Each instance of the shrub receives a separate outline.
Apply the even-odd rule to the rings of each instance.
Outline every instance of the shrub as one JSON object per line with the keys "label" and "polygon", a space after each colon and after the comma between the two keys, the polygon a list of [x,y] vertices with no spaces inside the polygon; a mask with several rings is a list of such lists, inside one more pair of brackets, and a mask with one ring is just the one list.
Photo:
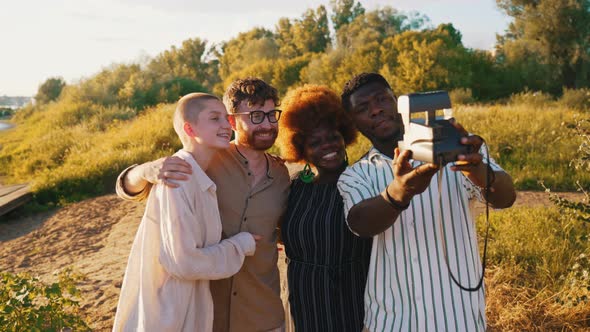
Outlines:
{"label": "shrub", "polygon": [[0,118],[8,118],[12,117],[15,113],[15,110],[11,109],[12,108],[0,107]]}
{"label": "shrub", "polygon": [[550,94],[538,91],[536,92],[525,90],[525,91],[511,95],[510,100],[510,104],[515,105],[525,105],[529,107],[544,108],[552,104],[554,98]]}
{"label": "shrub", "polygon": [[[576,202],[563,198],[556,194],[551,194],[550,197],[551,201],[560,209],[562,213],[580,221],[582,221],[590,223],[590,185],[583,186],[580,181],[576,181],[578,188],[584,195],[584,199],[580,202]],[[570,165],[576,170],[586,173],[590,172],[590,120],[585,118],[582,119],[576,118],[574,123],[567,126],[575,131],[576,135],[582,138],[582,142],[578,148],[576,157],[571,161]],[[545,186],[546,191],[550,192],[550,190]]]}
{"label": "shrub", "polygon": [[460,88],[449,91],[449,95],[453,106],[454,105],[461,105],[470,104],[474,103],[475,99],[474,99],[472,94],[472,90],[468,88]]}
{"label": "shrub", "polygon": [[51,284],[44,283],[38,279],[27,274],[14,274],[7,272],[0,273],[0,326],[3,331],[11,332],[24,331],[60,331],[65,328],[69,328],[75,331],[90,331],[89,327],[79,315],[77,311],[79,304],[79,291],[74,284],[82,278],[72,273],[71,268],[60,272],[58,277],[59,281]]}
{"label": "shrub", "polygon": [[562,97],[558,101],[560,105],[570,108],[579,110],[586,111],[590,110],[590,89],[586,88],[578,89],[570,89],[564,88]]}

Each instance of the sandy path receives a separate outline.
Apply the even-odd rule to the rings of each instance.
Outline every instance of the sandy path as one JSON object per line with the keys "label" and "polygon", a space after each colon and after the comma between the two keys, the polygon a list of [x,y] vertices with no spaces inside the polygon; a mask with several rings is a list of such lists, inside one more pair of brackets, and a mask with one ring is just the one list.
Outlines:
{"label": "sandy path", "polygon": [[[82,292],[82,311],[90,324],[96,331],[108,331],[111,327],[129,251],[143,212],[144,205],[120,200],[114,195],[107,195],[70,205],[57,211],[39,214],[31,217],[0,220],[0,271],[29,272],[48,281],[53,279],[53,272],[72,266],[76,272],[84,274],[87,278],[79,285]],[[515,205],[550,205],[547,194],[540,192],[520,192]],[[285,266],[282,251],[279,266],[284,281]],[[580,199],[581,195],[577,193],[567,193],[567,197]]]}
{"label": "sandy path", "polygon": [[[99,331],[110,329],[118,297],[120,284],[133,238],[143,211],[143,205],[120,200],[114,195],[108,195],[68,206],[53,214],[44,214],[24,220],[10,220],[0,224],[0,265],[2,269],[14,272],[28,271],[46,280],[52,280],[54,271],[63,269],[70,266],[77,272],[86,275],[86,279],[81,283],[82,297],[81,307],[92,327]],[[25,224],[22,230],[17,226]]]}

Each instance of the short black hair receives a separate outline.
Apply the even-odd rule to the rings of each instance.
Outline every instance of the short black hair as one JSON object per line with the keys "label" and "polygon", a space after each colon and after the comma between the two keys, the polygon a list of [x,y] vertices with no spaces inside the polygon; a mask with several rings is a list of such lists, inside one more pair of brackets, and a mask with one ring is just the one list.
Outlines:
{"label": "short black hair", "polygon": [[385,78],[381,75],[377,73],[365,73],[367,72],[356,75],[345,84],[341,96],[342,104],[344,108],[347,112],[350,112],[352,107],[350,100],[350,96],[364,85],[375,82],[379,83],[390,90],[392,90],[389,84]]}

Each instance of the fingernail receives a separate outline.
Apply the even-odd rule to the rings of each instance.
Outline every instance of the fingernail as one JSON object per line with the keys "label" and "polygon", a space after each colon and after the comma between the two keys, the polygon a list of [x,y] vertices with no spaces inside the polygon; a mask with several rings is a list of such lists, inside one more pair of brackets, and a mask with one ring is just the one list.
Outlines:
{"label": "fingernail", "polygon": [[461,143],[463,143],[464,144],[468,142],[467,138],[466,137],[462,137],[464,138],[461,138]]}

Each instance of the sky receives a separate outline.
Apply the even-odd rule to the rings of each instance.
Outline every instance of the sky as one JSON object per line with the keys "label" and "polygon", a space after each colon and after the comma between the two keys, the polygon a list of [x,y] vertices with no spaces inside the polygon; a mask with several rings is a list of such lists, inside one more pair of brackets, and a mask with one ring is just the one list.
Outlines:
{"label": "sky", "polygon": [[[40,84],[50,77],[62,77],[69,84],[75,83],[96,73],[114,63],[141,63],[174,45],[179,46],[183,40],[197,37],[216,43],[228,40],[256,26],[273,29],[280,17],[299,18],[307,8],[316,8],[322,4],[329,8],[329,0],[116,0],[0,0],[0,96],[31,96],[35,94]],[[429,17],[433,26],[443,23],[451,23],[463,34],[463,42],[466,47],[489,50],[493,49],[497,34],[503,34],[511,20],[496,8],[495,0],[359,0],[368,11],[388,5],[405,13],[416,11]]]}

